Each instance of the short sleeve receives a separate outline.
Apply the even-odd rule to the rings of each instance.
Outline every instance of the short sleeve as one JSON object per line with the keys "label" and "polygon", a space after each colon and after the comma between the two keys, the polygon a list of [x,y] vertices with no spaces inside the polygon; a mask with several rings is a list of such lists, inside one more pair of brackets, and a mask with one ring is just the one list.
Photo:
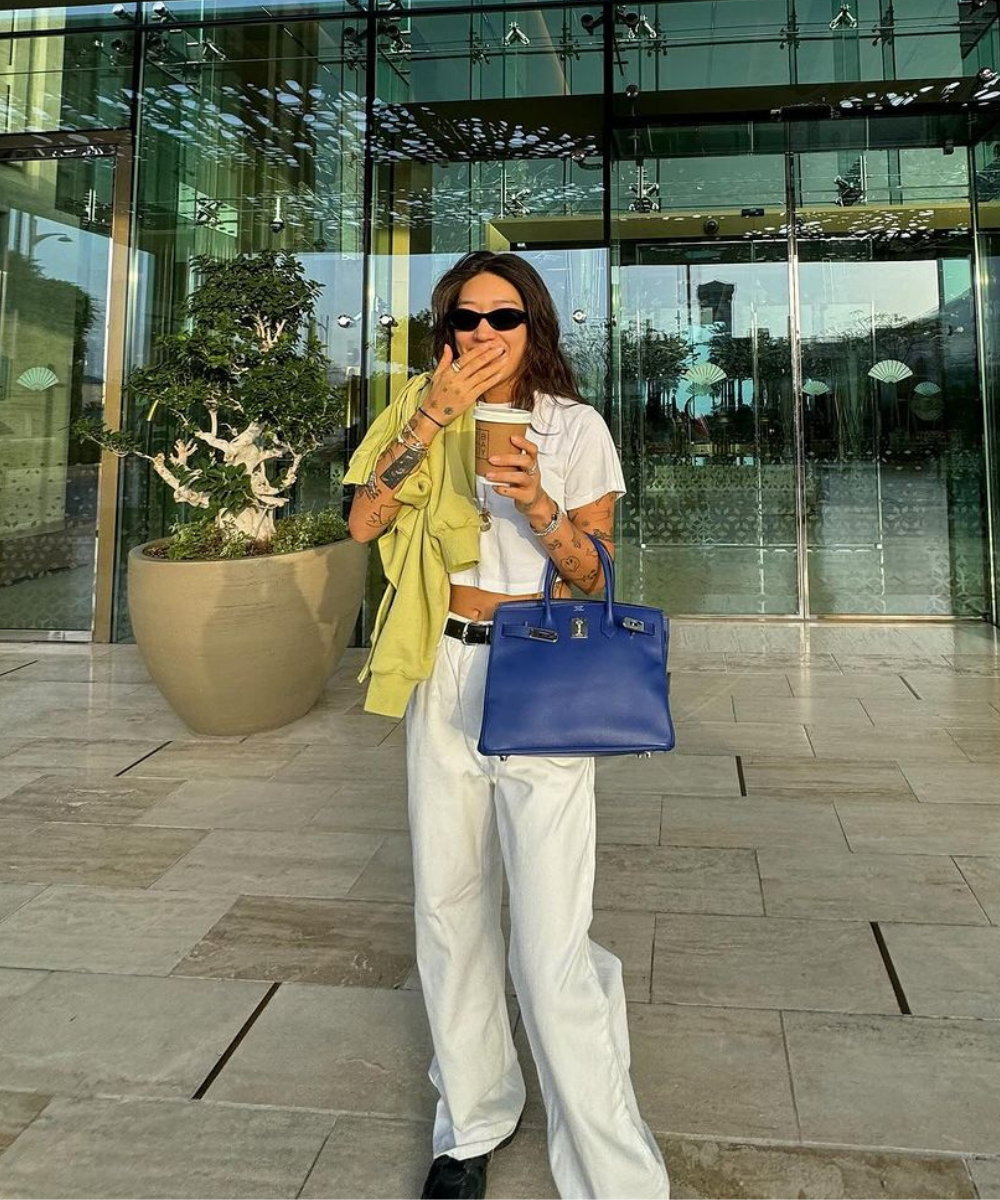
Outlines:
{"label": "short sleeve", "polygon": [[597,410],[587,406],[580,406],[583,411],[573,414],[576,418],[567,457],[565,481],[565,508],[569,511],[582,507],[612,492],[618,498],[627,492],[618,453],[607,425]]}

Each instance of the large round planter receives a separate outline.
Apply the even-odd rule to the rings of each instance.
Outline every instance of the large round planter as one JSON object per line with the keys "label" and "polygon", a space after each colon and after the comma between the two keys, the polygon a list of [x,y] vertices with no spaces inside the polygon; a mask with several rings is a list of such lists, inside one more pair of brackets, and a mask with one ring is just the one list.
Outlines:
{"label": "large round planter", "polygon": [[138,648],[156,685],[186,724],[197,732],[216,735],[247,734],[280,727],[304,715],[316,702],[340,660],[355,625],[364,590],[368,548],[349,540],[288,554],[216,561],[172,561],[146,555],[144,545],[130,551],[128,563],[128,596],[130,616]]}

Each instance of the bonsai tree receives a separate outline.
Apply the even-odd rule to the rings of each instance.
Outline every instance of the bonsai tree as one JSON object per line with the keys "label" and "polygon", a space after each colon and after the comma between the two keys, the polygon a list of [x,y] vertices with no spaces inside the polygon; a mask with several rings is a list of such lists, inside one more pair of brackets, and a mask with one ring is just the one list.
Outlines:
{"label": "bonsai tree", "polygon": [[192,261],[202,280],[185,305],[186,329],[159,337],[153,363],[132,372],[125,387],[150,420],[157,414],[181,433],[170,452],[146,453],[136,433],[112,431],[93,421],[78,421],[74,431],[121,457],[135,455],[146,460],[173,491],[175,501],[203,510],[215,522],[215,547],[242,546],[241,553],[267,552],[275,538],[275,514],[287,505],[302,461],[343,425],[344,399],[328,378],[329,363],[313,327],[315,303],[322,285],[304,278],[304,266],[291,254],[270,251],[218,262],[202,256]]}

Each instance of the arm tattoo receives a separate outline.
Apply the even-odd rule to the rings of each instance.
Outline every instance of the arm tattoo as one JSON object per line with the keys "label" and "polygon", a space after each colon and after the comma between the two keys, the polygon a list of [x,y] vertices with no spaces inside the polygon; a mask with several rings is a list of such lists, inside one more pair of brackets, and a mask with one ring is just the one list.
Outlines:
{"label": "arm tattoo", "polygon": [[373,528],[382,528],[388,526],[401,507],[398,503],[394,503],[390,501],[388,504],[381,506],[370,514],[367,520],[366,524]]}
{"label": "arm tattoo", "polygon": [[396,489],[418,466],[425,455],[419,451],[406,448],[386,469],[381,476],[381,481],[391,489]]}
{"label": "arm tattoo", "polygon": [[364,493],[371,501],[376,501],[381,493],[381,489],[378,483],[375,471],[373,470],[366,481],[363,486]]}

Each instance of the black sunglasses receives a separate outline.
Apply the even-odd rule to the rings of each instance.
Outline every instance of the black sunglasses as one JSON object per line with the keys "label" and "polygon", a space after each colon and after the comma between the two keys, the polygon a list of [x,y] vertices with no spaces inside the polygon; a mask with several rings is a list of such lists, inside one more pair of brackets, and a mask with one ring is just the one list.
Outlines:
{"label": "black sunglasses", "polygon": [[488,312],[479,312],[466,308],[454,308],[446,314],[446,323],[451,329],[468,333],[477,329],[481,321],[485,318],[493,330],[503,332],[511,331],[527,321],[527,315],[525,311],[514,308],[501,308]]}

